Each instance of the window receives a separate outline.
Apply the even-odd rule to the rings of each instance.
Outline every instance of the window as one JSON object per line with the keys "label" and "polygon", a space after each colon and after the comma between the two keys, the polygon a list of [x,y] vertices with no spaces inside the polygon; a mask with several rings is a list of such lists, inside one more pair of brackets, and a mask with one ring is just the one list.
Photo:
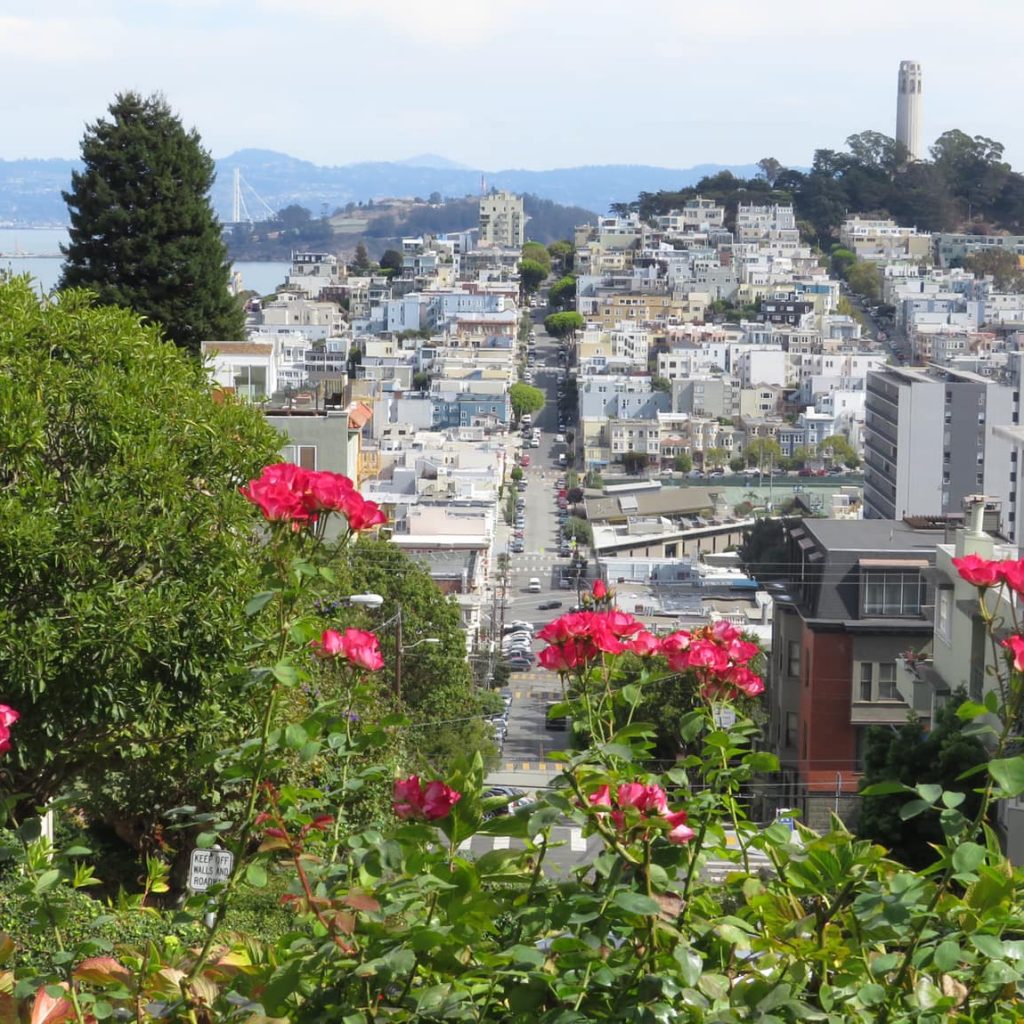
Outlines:
{"label": "window", "polygon": [[785,747],[795,747],[797,743],[799,722],[797,713],[793,712],[787,712],[785,723]]}
{"label": "window", "polygon": [[893,571],[870,571],[865,573],[863,591],[863,613],[868,616],[916,616],[920,614],[922,585],[921,577],[919,571],[903,572]]}
{"label": "window", "polygon": [[282,450],[282,456],[285,461],[293,463],[304,469],[315,471],[317,467],[316,446],[310,445],[287,445]]}
{"label": "window", "polygon": [[878,670],[878,701],[899,701],[900,697],[896,685],[896,662],[879,663]]}
{"label": "window", "polygon": [[800,672],[800,641],[789,641],[787,645],[787,674],[791,676],[799,676]]}
{"label": "window", "polygon": [[860,668],[859,701],[871,701],[873,692],[873,664],[869,662],[862,662]]}
{"label": "window", "polygon": [[953,598],[953,590],[947,587],[939,590],[936,597],[935,624],[935,633],[943,641],[948,644],[951,639],[951,622]]}

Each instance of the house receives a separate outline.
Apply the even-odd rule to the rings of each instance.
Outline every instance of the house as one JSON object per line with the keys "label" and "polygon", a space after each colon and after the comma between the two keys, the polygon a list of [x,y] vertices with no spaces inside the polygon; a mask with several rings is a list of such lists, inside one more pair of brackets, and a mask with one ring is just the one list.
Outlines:
{"label": "house", "polygon": [[902,725],[911,709],[897,686],[897,662],[904,651],[917,649],[931,638],[935,588],[928,570],[936,563],[936,544],[945,540],[945,523],[930,519],[914,520],[803,519],[786,523],[786,581],[771,586],[775,600],[772,647],[767,680],[768,739],[803,804],[804,821],[813,826],[825,824],[832,809],[853,814],[867,727],[874,725]]}

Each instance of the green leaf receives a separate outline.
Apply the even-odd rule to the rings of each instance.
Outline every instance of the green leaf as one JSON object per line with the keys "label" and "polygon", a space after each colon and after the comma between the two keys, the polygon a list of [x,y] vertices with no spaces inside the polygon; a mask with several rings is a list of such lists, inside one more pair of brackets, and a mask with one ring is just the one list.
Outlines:
{"label": "green leaf", "polygon": [[264,865],[258,861],[254,861],[249,864],[246,869],[246,881],[255,888],[264,888],[267,884],[268,879],[266,870]]}
{"label": "green leaf", "polygon": [[274,666],[271,670],[272,675],[282,684],[288,686],[294,685],[298,680],[297,670],[293,665],[286,661],[281,661]]}
{"label": "green leaf", "polygon": [[997,714],[1000,706],[1000,697],[997,689],[991,689],[984,696],[983,704],[990,713]]}
{"label": "green leaf", "polygon": [[35,880],[33,888],[36,894],[41,894],[48,891],[56,886],[60,880],[60,871],[56,869],[50,869],[40,874]]}
{"label": "green leaf", "polygon": [[861,796],[877,796],[911,792],[913,791],[910,787],[902,783],[891,781],[887,781],[873,784],[866,787],[860,791]]}
{"label": "green leaf", "polygon": [[999,959],[1003,957],[1005,953],[1004,943],[998,937],[988,934],[978,933],[970,936],[970,941],[981,954],[992,959]]}
{"label": "green leaf", "polygon": [[914,789],[925,802],[929,805],[933,805],[941,797],[942,791],[942,787],[936,783],[919,783]]}
{"label": "green leaf", "polygon": [[309,736],[303,726],[297,723],[290,723],[285,730],[285,743],[288,748],[295,750],[299,750],[303,748],[309,740]]}
{"label": "green leaf", "polygon": [[982,704],[971,701],[964,701],[956,708],[956,714],[961,720],[968,721],[988,713],[988,709]]}
{"label": "green leaf", "polygon": [[196,838],[196,848],[205,849],[212,847],[217,841],[218,837],[215,832],[204,831],[198,834]]}
{"label": "green leaf", "polygon": [[873,983],[861,986],[858,990],[858,997],[861,1003],[866,1006],[872,1006],[881,1004],[885,998],[885,989],[879,984]]}
{"label": "green leaf", "polygon": [[953,791],[944,791],[942,795],[942,803],[948,808],[955,808],[962,804],[966,797],[964,793]]}
{"label": "green leaf", "polygon": [[657,915],[660,911],[659,904],[652,898],[640,893],[629,891],[621,891],[616,893],[612,901],[617,906],[628,913],[647,915]]}
{"label": "green leaf", "polygon": [[933,956],[933,963],[938,971],[947,972],[955,969],[962,959],[960,947],[955,941],[945,939],[935,950]]}
{"label": "green leaf", "polygon": [[255,615],[267,605],[275,596],[279,592],[276,590],[267,590],[254,595],[245,605],[244,610],[245,615],[250,617]]}
{"label": "green leaf", "polygon": [[931,808],[931,804],[923,800],[911,800],[899,808],[899,815],[902,821],[908,820]]}
{"label": "green leaf", "polygon": [[988,762],[988,772],[1001,789],[1001,798],[1013,798],[1024,792],[1024,754],[1015,757],[992,760]]}
{"label": "green leaf", "polygon": [[952,860],[955,870],[960,873],[972,873],[985,861],[987,854],[985,848],[973,842],[966,842],[958,845],[954,851]]}

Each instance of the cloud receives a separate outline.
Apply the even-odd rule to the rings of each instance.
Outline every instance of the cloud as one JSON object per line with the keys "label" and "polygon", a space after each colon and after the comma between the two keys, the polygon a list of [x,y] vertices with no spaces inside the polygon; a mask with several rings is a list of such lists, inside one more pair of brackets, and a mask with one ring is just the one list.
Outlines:
{"label": "cloud", "polygon": [[111,58],[116,52],[115,40],[121,36],[119,23],[109,20],[96,20],[92,18],[39,18],[0,16],[0,60],[13,62],[52,65]]}

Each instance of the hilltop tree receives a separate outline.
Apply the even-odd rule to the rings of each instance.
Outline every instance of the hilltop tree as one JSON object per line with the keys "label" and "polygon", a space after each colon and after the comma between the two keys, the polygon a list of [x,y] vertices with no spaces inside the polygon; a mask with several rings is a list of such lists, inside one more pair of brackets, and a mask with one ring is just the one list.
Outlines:
{"label": "hilltop tree", "polygon": [[386,249],[382,255],[379,262],[379,266],[381,271],[392,275],[401,273],[403,268],[403,257],[401,253],[393,249]]}
{"label": "hilltop tree", "polygon": [[575,303],[576,297],[576,277],[568,275],[561,278],[552,285],[548,291],[548,306],[555,310],[570,310]]}
{"label": "hilltop tree", "polygon": [[758,161],[758,166],[762,175],[768,183],[770,187],[774,187],[775,182],[783,168],[782,164],[775,157],[765,157]]}
{"label": "hilltop tree", "polygon": [[85,287],[95,292],[101,304],[124,306],[160,325],[168,339],[196,354],[203,340],[242,338],[245,312],[228,290],[230,270],[220,228],[207,196],[214,179],[214,163],[195,130],[187,131],[162,98],[129,92],[118,95],[109,109],[110,120],[101,119],[88,127],[82,142],[83,169],[72,173],[71,190],[62,194],[69,209],[71,224],[60,288]]}
{"label": "hilltop tree", "polygon": [[371,273],[372,267],[365,244],[361,240],[356,246],[352,263],[348,267],[349,271],[356,276],[365,276]]}
{"label": "hilltop tree", "polygon": [[533,241],[526,241],[522,248],[521,257],[524,260],[531,260],[539,264],[544,268],[545,276],[551,272],[551,255],[545,245],[539,242]]}

